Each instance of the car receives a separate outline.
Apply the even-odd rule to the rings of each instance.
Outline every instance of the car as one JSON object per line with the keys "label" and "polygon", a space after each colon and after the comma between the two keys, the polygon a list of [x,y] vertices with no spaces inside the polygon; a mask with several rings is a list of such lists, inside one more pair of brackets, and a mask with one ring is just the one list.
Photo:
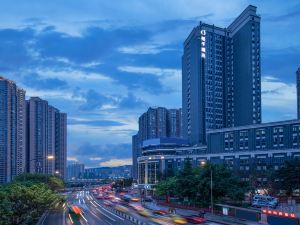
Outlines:
{"label": "car", "polygon": [[100,194],[95,197],[98,199],[104,199],[104,196],[101,194]]}
{"label": "car", "polygon": [[163,225],[174,225],[173,223],[164,217],[156,215],[154,216],[153,216],[149,219],[156,224]]}
{"label": "car", "polygon": [[188,221],[184,218],[180,216],[175,214],[174,216],[174,214],[170,214],[171,219],[174,223],[179,224],[186,224],[187,222]]}
{"label": "car", "polygon": [[69,220],[73,223],[75,221],[79,221],[82,217],[82,211],[80,207],[74,204],[68,204],[68,216]]}
{"label": "car", "polygon": [[261,207],[276,208],[276,207],[278,204],[278,199],[271,196],[265,195],[255,195],[253,198],[252,203],[252,207]]}
{"label": "car", "polygon": [[200,224],[205,222],[206,220],[206,219],[201,217],[197,215],[192,215],[188,216],[185,216],[185,218],[187,221],[187,222],[195,224]]}
{"label": "car", "polygon": [[149,197],[146,197],[146,199],[145,197],[143,201],[146,202],[153,202],[153,199]]}
{"label": "car", "polygon": [[107,206],[112,206],[114,204],[110,201],[106,200],[102,202],[104,203],[103,204]]}
{"label": "car", "polygon": [[153,213],[155,215],[159,215],[163,216],[168,214],[168,212],[164,210],[154,210]]}
{"label": "car", "polygon": [[123,212],[128,212],[129,211],[128,208],[122,205],[118,204],[117,204],[113,207],[117,210]]}

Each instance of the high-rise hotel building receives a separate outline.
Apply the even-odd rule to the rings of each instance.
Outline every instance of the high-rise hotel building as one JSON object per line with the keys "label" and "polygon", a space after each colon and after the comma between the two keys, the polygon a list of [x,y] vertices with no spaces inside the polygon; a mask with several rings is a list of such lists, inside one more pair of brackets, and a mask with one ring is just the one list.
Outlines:
{"label": "high-rise hotel building", "polygon": [[4,78],[0,76],[0,183],[5,183],[11,181],[13,177],[22,173],[25,171],[26,149],[26,138],[25,134],[26,126],[26,116],[25,93],[23,89],[18,88],[14,82]]}
{"label": "high-rise hotel building", "polygon": [[226,28],[222,28],[200,22],[198,26],[194,28],[184,43],[184,53],[182,59],[182,125],[183,136],[189,140],[190,144],[194,145],[206,143],[206,130],[261,123],[261,79],[260,56],[260,18],[256,13],[256,7],[250,5]]}

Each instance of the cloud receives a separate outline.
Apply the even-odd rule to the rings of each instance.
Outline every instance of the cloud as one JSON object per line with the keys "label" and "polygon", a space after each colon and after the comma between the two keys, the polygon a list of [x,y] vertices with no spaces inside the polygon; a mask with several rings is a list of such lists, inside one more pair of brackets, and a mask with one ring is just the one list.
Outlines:
{"label": "cloud", "polygon": [[77,63],[90,63],[96,60],[102,61],[124,44],[144,42],[149,36],[148,32],[144,30],[131,28],[110,29],[106,30],[98,27],[87,27],[80,37],[69,35],[65,33],[52,31],[42,33],[37,40],[34,46],[37,50],[42,58],[46,58],[61,57],[66,58],[72,62]]}
{"label": "cloud", "polygon": [[28,28],[26,29],[0,29],[0,65],[2,65],[1,70],[6,71],[15,70],[30,63],[32,59],[27,49],[30,44],[30,40],[32,40],[34,36],[34,31]]}
{"label": "cloud", "polygon": [[142,100],[138,98],[130,92],[126,97],[121,97],[119,102],[118,105],[121,108],[143,108],[147,106],[147,104]]}
{"label": "cloud", "polygon": [[300,4],[296,4],[291,7],[285,12],[278,15],[266,15],[264,18],[265,21],[278,22],[285,22],[287,20],[297,20],[296,18],[300,17]]}
{"label": "cloud", "polygon": [[73,157],[69,156],[68,155],[67,160],[73,162],[78,162],[78,161],[77,157]]}
{"label": "cloud", "polygon": [[100,157],[92,157],[88,159],[91,160],[96,161],[100,161],[104,158]]}
{"label": "cloud", "polygon": [[71,125],[81,125],[98,126],[104,126],[102,127],[111,126],[121,126],[126,124],[117,121],[103,120],[94,120],[96,119],[91,120],[81,119],[81,120],[69,118],[68,120],[68,124]]}
{"label": "cloud", "polygon": [[63,80],[56,78],[47,78],[43,79],[40,75],[36,73],[31,73],[33,74],[28,74],[23,77],[23,82],[27,84],[25,85],[38,90],[52,90],[66,88],[67,86],[67,82]]}
{"label": "cloud", "polygon": [[69,156],[70,159],[80,159],[79,161],[91,167],[108,166],[108,165],[113,166],[126,165],[131,164],[131,144],[111,144],[93,145],[89,143],[86,143],[82,145],[77,149],[72,152],[72,156]]}
{"label": "cloud", "polygon": [[181,91],[181,70],[177,69],[164,68],[150,67],[127,66],[126,66],[121,66],[117,68],[121,71],[123,71],[129,73],[133,73],[145,75],[152,75],[157,76],[162,85],[164,85],[168,92],[173,91]]}
{"label": "cloud", "polygon": [[114,101],[112,98],[101,94],[92,89],[91,89],[84,93],[83,95],[86,101],[86,102],[79,107],[80,110],[87,111],[98,109],[99,109],[104,105],[108,103],[113,103]]}
{"label": "cloud", "polygon": [[[131,143],[131,135],[135,133],[138,127],[138,117],[150,106],[155,105],[178,108],[181,106],[181,59],[183,52],[182,44],[193,28],[201,21],[223,27],[227,26],[250,3],[246,1],[227,0],[225,5],[218,0],[205,1],[191,0],[165,1],[156,0],[150,1],[131,0],[115,3],[102,0],[90,0],[88,5],[85,0],[67,1],[28,2],[18,1],[18,5],[12,1],[2,0],[0,18],[2,22],[0,30],[0,73],[12,80],[25,89],[28,96],[40,96],[59,109],[69,114],[68,136],[69,156],[84,162],[89,166],[99,166],[99,163],[119,158],[130,159],[131,145],[126,143]],[[300,53],[299,38],[299,15],[299,1],[292,0],[283,4],[276,4],[272,1],[254,3],[258,6],[258,13],[262,15],[261,38],[262,74],[272,74],[272,77],[264,77],[262,83],[263,121],[295,118],[295,72],[299,64]],[[90,160],[99,157],[104,160]],[[109,143],[115,143],[109,147]]]}
{"label": "cloud", "polygon": [[279,79],[272,76],[262,77],[262,104],[263,118],[264,122],[271,121],[285,120],[287,119],[296,118],[296,85],[293,83],[286,83]]}
{"label": "cloud", "polygon": [[128,165],[132,165],[132,158],[129,158],[125,159],[113,159],[103,162],[102,162],[98,164],[102,167],[114,167]]}
{"label": "cloud", "polygon": [[157,44],[152,43],[146,44],[148,43],[139,45],[122,47],[118,48],[118,51],[122,53],[128,54],[132,54],[143,55],[151,54],[155,55],[164,51],[172,50],[174,49],[165,48]]}

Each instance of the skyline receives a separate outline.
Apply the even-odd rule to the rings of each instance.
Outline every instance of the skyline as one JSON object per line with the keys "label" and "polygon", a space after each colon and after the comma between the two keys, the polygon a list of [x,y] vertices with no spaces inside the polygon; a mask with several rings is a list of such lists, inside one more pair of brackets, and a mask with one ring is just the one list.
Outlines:
{"label": "skyline", "polygon": [[[181,108],[181,60],[184,40],[192,28],[198,25],[200,20],[220,26],[227,26],[234,17],[249,4],[256,5],[261,18],[262,92],[262,122],[291,119],[296,118],[296,71],[298,67],[296,60],[300,55],[297,43],[297,30],[292,28],[300,24],[295,17],[299,17],[300,4],[292,0],[284,6],[268,2],[263,5],[256,1],[244,1],[241,5],[239,1],[230,1],[220,9],[214,1],[197,6],[192,4],[184,6],[182,15],[179,11],[184,1],[177,1],[177,7],[172,5],[171,10],[152,21],[146,17],[154,13],[155,6],[144,2],[139,4],[132,0],[129,4],[134,4],[143,9],[145,14],[141,20],[134,20],[136,14],[143,15],[134,8],[131,17],[121,23],[116,23],[116,19],[122,20],[122,16],[126,18],[122,4],[113,9],[121,11],[114,20],[109,13],[95,21],[94,9],[88,18],[80,15],[81,22],[66,14],[65,23],[58,22],[61,11],[57,11],[57,22],[49,19],[45,10],[48,6],[48,14],[53,8],[52,2],[43,4],[44,10],[37,9],[46,18],[28,18],[28,8],[23,13],[26,18],[14,20],[4,19],[5,13],[1,15],[2,21],[10,21],[6,26],[2,24],[0,31],[1,35],[0,73],[15,82],[27,91],[27,96],[39,96],[68,113],[68,153],[69,159],[76,157],[79,162],[85,163],[87,167],[121,165],[131,161],[131,137],[137,130],[139,116],[151,106],[160,106],[170,108]],[[162,13],[171,4],[161,7]],[[194,9],[203,7],[203,12]],[[277,30],[270,29],[276,25]],[[86,7],[93,7],[93,3]],[[291,29],[295,33],[288,33]]]}

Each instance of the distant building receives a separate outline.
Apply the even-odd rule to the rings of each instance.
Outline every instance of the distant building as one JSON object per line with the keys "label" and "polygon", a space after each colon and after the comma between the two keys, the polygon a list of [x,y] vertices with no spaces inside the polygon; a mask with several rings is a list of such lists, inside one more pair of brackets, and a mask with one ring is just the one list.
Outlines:
{"label": "distant building", "polygon": [[[27,146],[28,158],[28,171],[31,173],[40,173],[52,175],[56,174],[58,176],[65,179],[66,173],[66,153],[67,149],[66,142],[66,131],[67,127],[66,120],[66,114],[61,112],[57,109],[49,105],[48,102],[37,97],[32,97],[27,101],[28,107],[28,139],[29,141]],[[48,159],[48,156],[53,156],[55,159]]]}
{"label": "distant building", "polygon": [[[57,129],[56,128],[56,114],[59,113],[59,110],[49,105],[48,106],[48,111],[47,120],[48,124],[47,125],[47,148],[46,155],[48,156],[50,155],[55,156],[56,136]],[[55,161],[56,159],[52,160],[47,160],[46,163],[46,173],[49,174],[54,174],[55,172]]]}
{"label": "distant building", "polygon": [[84,176],[85,169],[85,165],[83,164],[77,163],[73,163],[67,166],[67,179],[70,180],[82,179]]}
{"label": "distant building", "polygon": [[297,90],[297,118],[300,119],[300,66],[296,72],[296,76]]}
{"label": "distant building", "polygon": [[133,164],[132,169],[132,177],[135,179],[137,179],[138,173],[138,168],[137,159],[140,155],[141,157],[141,150],[140,146],[139,133],[136,133],[138,134],[132,136],[132,160]]}
{"label": "distant building", "polygon": [[180,141],[159,139],[141,140],[141,156],[137,157],[138,171],[138,181],[140,188],[152,189],[155,184],[163,178],[174,175],[177,171],[182,169],[185,160],[189,159],[194,167],[199,167],[204,162],[209,161],[214,164],[224,164],[239,175],[242,180],[256,182],[263,187],[267,185],[269,172],[281,168],[285,161],[300,158],[300,68],[297,72],[298,120],[293,120],[261,123],[261,94],[260,41],[260,18],[256,13],[256,7],[249,5],[228,28],[222,28],[202,23],[191,32],[184,44],[184,54],[182,58],[182,117],[183,137],[188,139],[188,145]]}
{"label": "distant building", "polygon": [[67,117],[65,113],[62,113],[57,109],[49,105],[48,102],[38,97],[32,97],[26,101],[25,98],[25,90],[19,88],[13,81],[0,77],[0,183],[10,182],[14,177],[25,172],[47,174],[51,175],[55,174],[65,179],[66,173],[66,161],[67,141],[66,137],[67,129]]}
{"label": "distant building", "polygon": [[261,123],[261,79],[260,56],[260,18],[256,13],[256,7],[250,5],[236,18],[228,28],[222,28],[200,22],[198,26],[194,28],[187,38],[184,43],[184,53],[182,59],[182,106],[183,128],[183,136],[189,140],[190,144],[194,145],[206,143],[206,130]]}
{"label": "distant building", "polygon": [[0,76],[0,184],[3,183],[10,182],[14,176],[21,174],[25,171],[26,143],[26,118],[25,95],[25,91],[17,87],[14,82],[4,78]]}
{"label": "distant building", "polygon": [[29,141],[28,150],[29,156],[28,160],[29,170],[30,173],[41,173],[46,174],[48,170],[48,162],[47,158],[48,154],[48,140],[49,142],[48,135],[48,102],[37,97],[31,97],[28,101],[28,111]]}
{"label": "distant building", "polygon": [[180,142],[174,142],[174,146],[170,145],[171,140],[163,141],[151,140],[150,142],[144,141],[142,148],[142,155],[137,159],[139,171],[139,184],[155,184],[163,177],[175,175],[178,170],[182,169],[185,160],[189,157],[194,167],[200,166],[202,161],[209,161],[215,164],[225,164],[232,170],[238,173],[242,180],[249,181],[251,175],[262,185],[268,184],[268,171],[277,170],[282,167],[285,161],[300,157],[300,120],[289,120],[287,121],[282,121],[227,128],[211,130],[207,132],[207,145],[199,146],[187,146]]}
{"label": "distant building", "polygon": [[179,138],[156,138],[154,139],[150,139],[143,141],[141,148],[141,156],[137,158],[138,168],[138,177],[137,179],[139,184],[155,184],[159,181],[164,177],[174,175],[175,173],[175,168],[172,164],[171,168],[166,158],[174,157],[176,153],[176,149],[182,147],[187,147],[189,146],[187,141],[183,139]]}
{"label": "distant building", "polygon": [[167,137],[181,137],[181,125],[182,127],[181,120],[181,109],[168,109],[167,118]]}
{"label": "distant building", "polygon": [[66,165],[67,159],[67,114],[58,112],[55,115],[55,130],[56,128],[55,137],[55,174],[56,174],[63,179],[67,178],[66,177],[66,169],[67,163]]}
{"label": "distant building", "polygon": [[133,165],[133,169],[132,173],[134,179],[137,179],[137,158],[141,156],[141,146],[143,141],[150,139],[160,138],[175,137],[181,137],[181,129],[182,125],[181,120],[181,109],[167,109],[163,107],[159,107],[155,108],[151,106],[148,110],[139,117],[139,130],[137,134],[132,137],[132,149]]}
{"label": "distant building", "polygon": [[132,176],[132,166],[130,165],[123,165],[125,166],[111,167],[105,167],[91,168],[85,169],[85,178],[90,179],[114,179],[127,178],[131,178]]}

